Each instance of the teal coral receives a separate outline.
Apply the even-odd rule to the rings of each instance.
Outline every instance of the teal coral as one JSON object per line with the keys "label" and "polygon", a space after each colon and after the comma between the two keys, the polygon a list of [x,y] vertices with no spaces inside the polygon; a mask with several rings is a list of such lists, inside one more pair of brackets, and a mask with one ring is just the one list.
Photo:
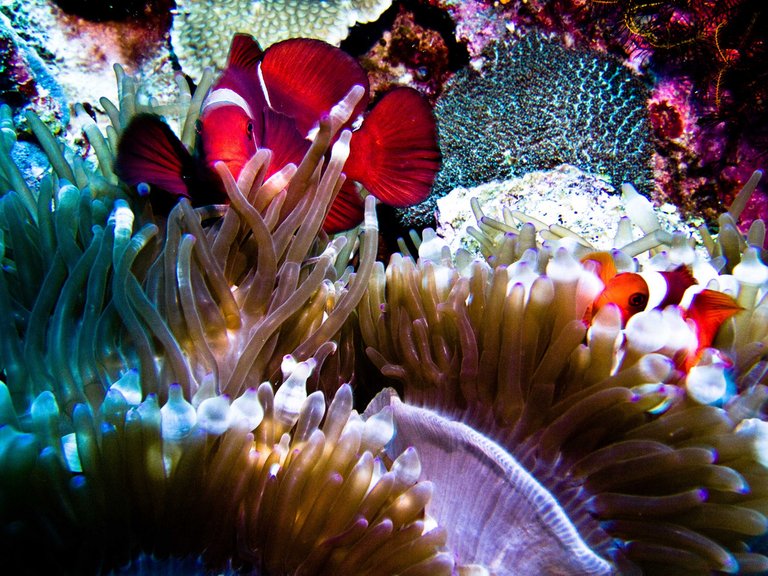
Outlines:
{"label": "teal coral", "polygon": [[201,72],[200,63],[213,65],[221,69],[233,34],[239,32],[251,34],[263,48],[281,40],[296,37],[308,37],[320,39],[332,44],[337,44],[347,36],[349,28],[358,22],[364,23],[376,20],[391,4],[391,0],[330,0],[319,2],[312,0],[182,0],[177,2],[172,31],[172,45],[181,65],[185,72],[197,77]]}
{"label": "teal coral", "polygon": [[645,106],[649,91],[637,77],[607,56],[564,48],[555,41],[543,39],[537,33],[530,33],[518,40],[497,41],[485,48],[481,70],[468,68],[459,72],[447,85],[435,108],[444,165],[435,182],[434,195],[423,204],[401,212],[403,220],[411,225],[430,226],[435,199],[458,186],[468,187],[494,180],[503,180],[535,170],[549,169],[566,162],[587,172],[606,175],[615,186],[631,181],[648,194],[652,180],[651,157],[653,151]]}

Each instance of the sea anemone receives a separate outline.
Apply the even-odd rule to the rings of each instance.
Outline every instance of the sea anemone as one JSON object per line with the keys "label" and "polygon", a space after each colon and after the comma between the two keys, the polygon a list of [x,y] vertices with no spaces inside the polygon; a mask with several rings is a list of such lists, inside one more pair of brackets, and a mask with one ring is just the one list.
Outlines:
{"label": "sea anemone", "polygon": [[[377,225],[372,197],[359,231],[330,240],[319,231],[328,206],[344,180],[341,171],[348,149],[349,133],[342,133],[323,166],[332,133],[331,120],[324,120],[311,148],[298,167],[290,165],[263,182],[270,151],[258,151],[236,183],[223,164],[218,165],[231,204],[195,209],[182,200],[163,221],[137,211],[141,203],[116,179],[111,168],[120,131],[133,114],[147,109],[136,100],[134,82],[119,69],[120,107],[104,102],[113,120],[105,139],[92,121],[85,130],[98,158],[98,172],[61,149],[34,114],[28,117],[54,168],[35,190],[27,185],[8,156],[13,130],[3,131],[2,182],[7,191],[0,202],[3,269],[0,281],[3,383],[0,387],[0,411],[3,554],[6,564],[26,573],[99,573],[117,569],[143,556],[201,559],[210,568],[250,569],[262,573],[448,574],[454,558],[444,551],[445,531],[424,526],[423,509],[433,490],[428,482],[417,482],[421,465],[413,449],[394,459],[383,459],[382,449],[392,436],[391,413],[364,420],[352,410],[351,365],[345,325],[368,284],[377,246]],[[182,135],[201,99],[181,90],[184,106],[150,110],[182,113]],[[283,220],[278,217],[287,190],[304,199]],[[347,270],[348,243],[359,242],[357,271]],[[42,537],[47,543],[42,553],[36,550]],[[326,396],[332,400],[325,416]]]}
{"label": "sea anemone", "polygon": [[[432,493],[431,483],[418,481],[421,466],[414,449],[406,450],[387,468],[380,452],[393,433],[391,414],[364,420],[352,410],[351,386],[340,386],[325,415],[325,402],[321,391],[307,396],[305,386],[315,361],[298,363],[289,356],[284,361],[284,381],[276,393],[269,381],[231,401],[224,395],[186,400],[179,384],[169,386],[169,399],[161,408],[154,393],[141,400],[137,373],[129,373],[110,387],[98,412],[78,403],[71,418],[61,412],[52,392],[41,393],[32,404],[31,413],[19,421],[8,401],[8,388],[0,386],[3,413],[2,432],[3,551],[6,565],[21,573],[101,573],[131,565],[139,554],[156,558],[199,558],[207,568],[249,570],[262,574],[450,574],[454,558],[445,551],[446,532],[439,528],[425,529],[422,512]],[[41,538],[47,542],[42,551],[38,550]]]}
{"label": "sea anemone", "polygon": [[[659,252],[646,268],[689,265],[708,287],[733,293],[744,310],[722,328],[715,346],[687,373],[677,361],[685,343],[657,309],[639,314],[624,328],[616,306],[605,306],[589,324],[582,318],[603,285],[578,259],[595,247],[558,226],[539,231],[507,210],[503,223],[485,216],[477,204],[478,227],[474,232],[486,258],[477,260],[462,251],[454,255],[431,233],[419,247],[419,259],[395,253],[387,267],[376,265],[368,293],[360,305],[360,324],[368,355],[384,376],[392,378],[403,398],[382,402],[394,408],[397,446],[413,445],[421,452],[425,475],[434,482],[437,495],[426,511],[450,527],[458,508],[469,506],[477,513],[462,517],[463,531],[449,529],[448,545],[504,574],[515,573],[515,562],[529,561],[526,537],[516,537],[516,510],[527,509],[531,500],[551,511],[549,498],[530,496],[532,490],[546,489],[575,529],[549,527],[571,545],[558,567],[538,563],[557,573],[600,573],[608,569],[585,551],[583,544],[622,573],[668,574],[761,571],[768,568],[768,559],[748,548],[751,538],[766,532],[765,384],[765,290],[768,268],[761,260],[765,226],[756,223],[746,240],[736,231],[735,218],[759,179],[759,172],[722,220],[717,242],[707,235],[708,257],[697,255],[687,238],[660,231],[649,202],[626,186],[628,212],[645,230],[641,240],[627,241],[628,220],[622,225],[613,254],[617,267],[635,268],[633,257],[651,249]],[[503,546],[485,547],[482,540],[463,541],[460,535],[497,531],[511,535]],[[497,478],[503,488],[485,486],[469,496],[454,484],[466,485],[467,478]],[[479,439],[457,428],[459,422],[482,434]],[[502,501],[500,516],[482,512]],[[523,494],[511,504],[506,499],[514,490]],[[573,568],[578,556],[591,568]],[[509,477],[525,477],[514,489]],[[520,464],[526,474],[508,472]],[[494,565],[503,550],[506,563]]]}

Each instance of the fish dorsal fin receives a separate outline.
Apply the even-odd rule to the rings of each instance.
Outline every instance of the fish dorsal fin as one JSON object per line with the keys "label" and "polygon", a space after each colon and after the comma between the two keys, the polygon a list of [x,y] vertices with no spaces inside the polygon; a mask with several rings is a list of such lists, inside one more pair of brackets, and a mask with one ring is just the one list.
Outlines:
{"label": "fish dorsal fin", "polygon": [[613,257],[609,252],[601,251],[595,251],[587,254],[580,259],[581,264],[590,261],[591,261],[597,264],[597,274],[606,286],[612,278],[617,275],[617,269]]}
{"label": "fish dorsal fin", "polygon": [[298,130],[304,137],[316,125],[321,116],[328,113],[333,106],[341,100],[354,85],[362,85],[365,89],[363,97],[356,107],[351,117],[351,122],[367,108],[369,86],[367,75],[355,58],[338,48],[319,40],[296,38],[274,44],[265,51],[260,69],[264,85],[268,93],[268,101],[273,109],[294,119]]}
{"label": "fish dorsal fin", "polygon": [[694,321],[698,331],[699,348],[710,347],[721,325],[729,318],[744,309],[730,296],[717,290],[704,289],[693,297],[691,303],[686,312],[686,318]]}
{"label": "fish dorsal fin", "polygon": [[250,71],[255,74],[259,63],[263,57],[264,53],[256,40],[251,36],[246,34],[238,33],[233,38],[227,60],[227,68],[235,67],[246,71]]}
{"label": "fish dorsal fin", "polygon": [[669,305],[676,305],[680,303],[686,290],[690,287],[698,283],[692,272],[690,267],[685,265],[681,265],[670,271],[663,271],[658,273],[665,279],[667,287],[666,294],[658,306],[659,308],[663,308]]}

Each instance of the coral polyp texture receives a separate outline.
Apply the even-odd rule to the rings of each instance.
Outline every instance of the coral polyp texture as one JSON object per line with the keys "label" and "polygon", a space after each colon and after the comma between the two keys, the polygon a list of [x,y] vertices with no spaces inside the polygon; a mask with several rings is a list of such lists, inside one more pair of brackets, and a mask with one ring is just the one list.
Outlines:
{"label": "coral polyp texture", "polygon": [[[650,193],[652,178],[651,165],[652,147],[645,103],[649,93],[641,80],[608,56],[565,48],[554,40],[546,40],[533,31],[518,39],[497,40],[484,50],[480,69],[467,68],[458,72],[447,84],[435,107],[444,166],[435,181],[434,196],[442,196],[455,187],[469,187],[497,179],[507,179],[534,170],[549,169],[566,162],[588,172],[605,175],[616,187],[624,182],[635,182],[645,193]],[[422,205],[403,211],[403,219],[411,225],[430,226],[435,199],[431,198]]]}
{"label": "coral polyp texture", "polygon": [[391,0],[329,0],[320,2],[313,0],[182,0],[177,2],[171,34],[173,48],[184,71],[198,78],[202,71],[201,62],[212,63],[221,69],[224,65],[228,48],[233,34],[239,32],[251,34],[263,48],[282,40],[297,37],[307,37],[320,39],[332,44],[337,44],[347,37],[349,28],[358,22],[364,23],[374,21],[392,4]]}
{"label": "coral polyp texture", "polygon": [[[768,47],[768,11],[765,4],[744,0],[711,1],[707,0],[512,0],[497,3],[497,10],[483,3],[473,11],[459,8],[470,4],[446,0],[431,0],[433,4],[443,5],[468,27],[475,22],[504,18],[514,28],[546,30],[571,45],[614,54],[655,83],[651,113],[657,148],[655,163],[656,191],[659,196],[673,202],[688,213],[715,221],[722,205],[729,203],[754,170],[764,166],[768,121],[767,68],[764,64]],[[742,216],[742,227],[745,231],[754,219],[766,217],[766,183],[762,182]],[[485,36],[474,30],[470,47]]]}

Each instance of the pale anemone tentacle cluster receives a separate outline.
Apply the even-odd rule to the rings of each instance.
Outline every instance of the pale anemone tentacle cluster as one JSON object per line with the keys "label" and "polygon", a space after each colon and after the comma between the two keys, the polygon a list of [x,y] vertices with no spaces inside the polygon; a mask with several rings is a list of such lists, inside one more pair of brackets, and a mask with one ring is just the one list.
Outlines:
{"label": "pale anemone tentacle cluster", "polygon": [[[66,178],[70,166],[56,145],[55,157],[61,166],[42,180],[37,198],[28,187],[23,195],[12,191],[4,196],[5,228],[4,256],[13,263],[8,268],[8,317],[22,320],[9,327],[8,340],[23,339],[24,348],[10,346],[4,360],[5,369],[31,373],[11,380],[24,389],[27,402],[41,390],[56,389],[67,410],[85,398],[97,402],[104,389],[119,377],[127,356],[140,371],[144,394],[156,393],[173,381],[181,384],[188,398],[206,381],[215,391],[236,395],[276,373],[283,354],[293,352],[303,360],[319,352],[324,358],[336,348],[331,342],[362,295],[375,257],[377,225],[370,200],[361,234],[360,266],[357,272],[345,272],[346,262],[337,259],[348,237],[329,240],[317,237],[325,212],[316,207],[328,206],[343,181],[341,170],[348,151],[349,133],[343,133],[334,146],[326,170],[321,170],[322,157],[333,135],[330,121],[325,123],[300,166],[289,165],[263,183],[270,152],[262,149],[250,160],[237,184],[222,164],[218,166],[233,208],[206,230],[202,222],[222,214],[224,207],[193,210],[186,201],[178,203],[161,229],[151,221],[140,225],[126,200],[100,194],[86,177],[81,186]],[[123,103],[112,115],[117,125],[106,133],[117,133],[137,108],[129,82],[119,73]],[[114,175],[100,165],[112,161],[116,140],[99,138],[101,134],[93,124],[87,131],[96,151],[100,171],[115,182]],[[303,198],[295,210],[281,222],[278,217],[284,196],[289,193]],[[194,114],[189,114],[181,129],[194,122]],[[341,382],[330,383],[330,396]],[[264,216],[251,203],[265,207]]]}
{"label": "pale anemone tentacle cluster", "polygon": [[[391,414],[381,414],[364,421],[353,409],[350,385],[340,386],[327,410],[322,392],[307,395],[305,386],[315,361],[298,363],[289,356],[284,362],[283,385],[275,392],[268,381],[230,403],[225,395],[186,401],[178,384],[169,386],[169,399],[161,408],[154,394],[142,399],[138,378],[129,374],[111,387],[98,411],[78,403],[71,420],[61,411],[52,392],[41,393],[33,402],[29,421],[23,425],[15,415],[6,386],[0,383],[3,511],[4,526],[14,525],[3,541],[5,567],[53,573],[99,573],[129,563],[139,550],[160,558],[201,555],[207,567],[244,568],[267,574],[450,574],[454,559],[445,549],[446,532],[440,528],[425,529],[422,510],[433,492],[430,482],[419,481],[420,463],[414,449],[405,450],[387,469],[380,455],[393,430]],[[42,538],[49,541],[43,554],[30,558],[30,548]],[[60,430],[71,427],[75,430],[60,438]]]}
{"label": "pale anemone tentacle cluster", "polygon": [[[130,196],[110,171],[117,138],[131,116],[140,110],[180,114],[179,130],[188,139],[201,96],[181,93],[181,106],[138,105],[134,83],[119,70],[120,106],[106,104],[112,123],[105,138],[93,124],[85,130],[98,159],[98,169],[77,161],[38,125],[53,167],[36,190],[24,184],[7,153],[13,143],[12,126],[3,121],[2,180],[4,194],[0,200],[0,362],[5,382],[0,385],[0,547],[6,568],[41,573],[103,573],[130,564],[139,556],[189,558],[194,569],[250,570],[269,574],[450,574],[455,560],[445,547],[445,530],[425,524],[424,508],[432,493],[431,483],[419,481],[420,463],[413,449],[391,460],[381,452],[393,433],[392,417],[385,412],[364,421],[352,408],[351,364],[347,322],[368,284],[377,246],[377,225],[372,197],[367,202],[361,231],[330,240],[319,230],[328,207],[343,181],[341,170],[348,151],[349,133],[342,133],[324,163],[334,128],[326,121],[300,166],[288,166],[263,182],[270,151],[259,150],[236,182],[223,164],[218,165],[231,205],[195,209],[182,200],[164,221],[152,221],[131,209]],[[278,218],[286,192],[303,198],[284,220]],[[352,244],[359,240],[357,271],[348,268]]]}
{"label": "pale anemone tentacle cluster", "polygon": [[[660,231],[648,204],[624,190],[634,204],[628,212],[643,227],[644,237],[637,241],[623,232],[631,223],[622,224],[613,255],[619,269],[636,270],[635,255],[654,248],[647,267],[690,264],[705,286],[731,293],[745,309],[722,327],[712,350],[731,360],[717,365],[707,353],[687,375],[672,361],[681,344],[675,331],[660,323],[660,311],[638,313],[624,329],[616,306],[604,306],[588,327],[582,316],[603,286],[578,258],[594,248],[569,231],[541,225],[510,211],[505,222],[492,221],[475,205],[478,227],[474,233],[487,260],[452,252],[431,232],[425,233],[417,258],[395,254],[387,266],[376,267],[367,296],[360,304],[360,325],[368,356],[384,375],[398,381],[404,404],[393,400],[398,445],[415,445],[438,495],[463,474],[461,465],[440,466],[436,453],[455,453],[468,442],[466,433],[438,441],[414,426],[413,404],[466,424],[486,435],[468,454],[505,451],[555,497],[585,543],[622,573],[685,574],[762,572],[768,568],[768,558],[749,549],[749,542],[767,529],[768,457],[766,450],[766,324],[768,268],[763,262],[764,224],[758,221],[744,238],[735,230],[739,202],[755,188],[758,172],[721,223],[716,241],[707,235],[710,258],[699,256],[685,237]],[[460,493],[450,502],[434,500],[426,511],[448,526],[458,505],[479,511],[463,518],[474,526],[462,532],[463,540],[450,530],[447,544],[482,564],[492,565],[499,557],[468,535],[513,530],[515,514],[489,515],[481,511],[513,488],[480,490],[469,504]],[[507,559],[496,574],[511,574],[528,559],[524,538],[504,549]],[[489,463],[483,476],[498,476],[500,485],[513,482]],[[589,572],[602,573],[606,567],[588,558]],[[579,539],[573,541],[572,556],[584,549]]]}

